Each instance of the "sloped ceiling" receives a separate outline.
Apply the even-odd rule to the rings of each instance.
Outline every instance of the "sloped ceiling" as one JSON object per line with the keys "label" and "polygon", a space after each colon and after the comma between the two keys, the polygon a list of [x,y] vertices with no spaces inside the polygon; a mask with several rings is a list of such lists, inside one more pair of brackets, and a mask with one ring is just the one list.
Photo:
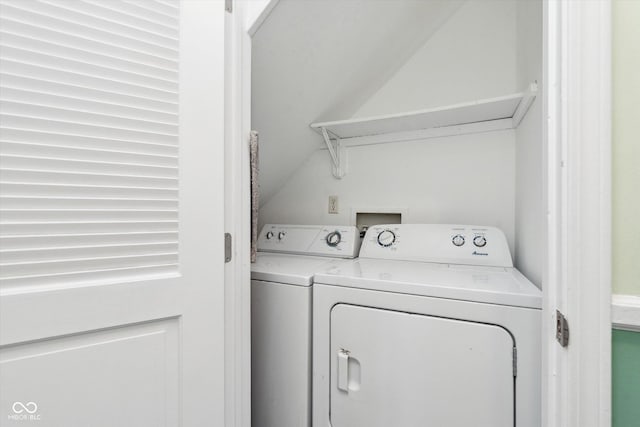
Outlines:
{"label": "sloped ceiling", "polygon": [[252,53],[252,128],[260,132],[260,183],[261,205],[267,201],[322,143],[322,138],[309,128],[311,122],[348,118],[394,74],[465,1],[448,0],[280,0],[253,38]]}

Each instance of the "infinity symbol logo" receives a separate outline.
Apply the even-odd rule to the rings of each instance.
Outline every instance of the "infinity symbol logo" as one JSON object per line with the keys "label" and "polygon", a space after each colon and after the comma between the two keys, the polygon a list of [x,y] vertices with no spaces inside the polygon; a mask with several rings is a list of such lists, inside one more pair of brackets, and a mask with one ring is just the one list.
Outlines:
{"label": "infinity symbol logo", "polygon": [[14,413],[19,414],[25,411],[30,414],[34,414],[37,410],[38,408],[36,403],[34,402],[29,402],[25,404],[21,402],[17,401],[12,404],[12,409]]}

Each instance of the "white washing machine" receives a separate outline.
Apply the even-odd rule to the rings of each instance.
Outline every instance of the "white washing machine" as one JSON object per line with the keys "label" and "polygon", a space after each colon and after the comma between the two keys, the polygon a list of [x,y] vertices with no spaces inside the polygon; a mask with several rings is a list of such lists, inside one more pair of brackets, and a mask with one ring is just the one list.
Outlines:
{"label": "white washing machine", "polygon": [[541,427],[540,356],[541,291],[513,267],[505,235],[497,228],[472,226],[395,224],[371,227],[366,233],[358,259],[348,264],[331,266],[316,275],[313,292],[313,427],[319,427],[419,427]]}
{"label": "white washing machine", "polygon": [[252,264],[251,308],[252,326],[252,425],[256,427],[305,427],[311,424],[311,356],[312,286],[314,273],[331,265],[337,266],[340,258],[354,258],[358,253],[361,240],[357,228],[345,226],[270,225],[264,226],[258,238],[258,251],[256,263]]}

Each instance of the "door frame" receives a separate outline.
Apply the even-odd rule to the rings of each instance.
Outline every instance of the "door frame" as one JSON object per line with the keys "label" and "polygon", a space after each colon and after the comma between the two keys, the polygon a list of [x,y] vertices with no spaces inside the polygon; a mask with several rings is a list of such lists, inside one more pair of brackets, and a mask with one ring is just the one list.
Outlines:
{"label": "door frame", "polygon": [[225,229],[232,237],[232,257],[225,267],[225,426],[251,427],[251,346],[250,281],[251,201],[250,178],[249,137],[251,129],[251,39],[247,30],[247,14],[252,2],[244,0],[226,1],[225,39]]}
{"label": "door frame", "polygon": [[[569,427],[590,426],[607,427],[611,425],[611,132],[611,0],[575,1],[551,0],[544,2],[544,89],[547,181],[545,186],[547,203],[547,250],[544,282],[543,367],[543,420],[545,425]],[[570,334],[568,347],[564,348],[555,340],[556,308],[568,318]]]}
{"label": "door frame", "polygon": [[[549,427],[611,426],[611,61],[611,0],[572,1],[564,0],[543,0],[543,64],[544,140],[542,144],[545,158],[544,195],[547,206],[546,259],[543,280],[542,384],[543,424]],[[227,343],[233,357],[227,371],[235,383],[229,385],[227,413],[235,415],[229,425],[250,427],[250,312],[249,211],[248,135],[251,129],[251,37],[280,0],[242,1],[234,2],[232,47],[227,66],[232,75],[229,90],[230,114],[234,132],[227,140],[227,144],[244,166],[238,166],[227,181],[237,186],[232,205],[241,220],[234,227],[235,263],[226,285],[231,294],[227,304],[232,335]],[[571,336],[568,347],[561,347],[555,339],[556,308],[568,318]]]}

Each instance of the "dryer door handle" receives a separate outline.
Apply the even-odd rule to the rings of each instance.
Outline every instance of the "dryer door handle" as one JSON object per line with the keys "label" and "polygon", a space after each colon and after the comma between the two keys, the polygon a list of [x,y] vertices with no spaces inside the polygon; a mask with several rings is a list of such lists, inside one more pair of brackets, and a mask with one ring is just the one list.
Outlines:
{"label": "dryer door handle", "polygon": [[349,351],[341,348],[338,352],[337,377],[337,385],[338,389],[347,392],[349,391]]}

